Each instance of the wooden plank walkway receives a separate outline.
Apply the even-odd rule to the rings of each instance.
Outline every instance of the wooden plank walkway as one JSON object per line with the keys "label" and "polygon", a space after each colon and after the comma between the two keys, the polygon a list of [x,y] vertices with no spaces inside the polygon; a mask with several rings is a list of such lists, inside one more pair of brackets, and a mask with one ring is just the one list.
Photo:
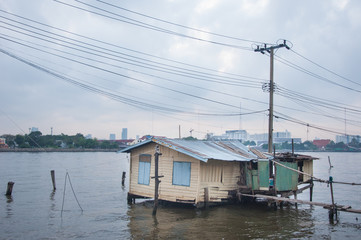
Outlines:
{"label": "wooden plank walkway", "polygon": [[[322,203],[318,202],[308,201],[296,199],[289,199],[291,198],[272,196],[259,194],[251,195],[253,194],[248,194],[238,193],[242,196],[257,198],[263,198],[276,201],[277,202],[288,202],[304,204],[320,206],[324,208],[331,209],[333,208],[332,204]],[[342,211],[356,213],[361,214],[361,210],[354,209],[353,210],[351,206],[341,205],[335,205],[338,211]]]}

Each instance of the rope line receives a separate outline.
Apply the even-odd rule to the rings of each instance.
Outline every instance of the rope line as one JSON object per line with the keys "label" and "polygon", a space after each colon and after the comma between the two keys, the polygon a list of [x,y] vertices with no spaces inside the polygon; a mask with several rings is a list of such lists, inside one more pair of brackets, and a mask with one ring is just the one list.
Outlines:
{"label": "rope line", "polygon": [[[330,183],[330,181],[328,180],[324,180],[316,177],[310,174],[294,169],[293,169],[278,162],[274,160],[270,159],[270,160],[276,164],[277,164],[283,167],[298,173],[301,174],[311,177],[311,178],[317,180],[315,181],[326,183]],[[361,183],[352,183],[336,181],[332,181],[332,183],[344,184],[351,185],[361,185]]]}
{"label": "rope line", "polygon": [[83,210],[79,202],[73,187],[71,181],[70,176],[68,172],[66,172],[65,179],[64,187],[63,198],[61,213],[61,218],[62,216],[63,210],[65,198],[65,194],[66,186],[67,179],[69,179],[69,183],[71,187],[72,191],[78,205],[81,210],[82,213],[83,211]]}

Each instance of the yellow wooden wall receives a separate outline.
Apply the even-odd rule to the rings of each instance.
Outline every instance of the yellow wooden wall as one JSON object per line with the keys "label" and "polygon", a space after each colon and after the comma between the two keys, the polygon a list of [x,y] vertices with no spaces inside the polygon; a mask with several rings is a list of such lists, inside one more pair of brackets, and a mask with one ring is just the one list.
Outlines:
{"label": "yellow wooden wall", "polygon": [[[313,162],[312,160],[310,161],[304,161],[303,164],[304,164],[303,167],[303,172],[304,172],[313,176]],[[303,175],[303,182],[305,182],[311,179],[309,176],[305,175]]]}
{"label": "yellow wooden wall", "polygon": [[[199,202],[204,202],[204,188],[208,187],[209,195],[209,202],[219,202],[223,199],[228,198],[228,191],[233,190],[237,190],[238,188],[237,182],[239,181],[240,177],[240,162],[233,161],[231,162],[215,160],[210,160],[206,163],[202,162],[200,164],[201,168],[200,175],[200,183],[198,195]],[[221,181],[219,176],[221,172],[222,176]]]}
{"label": "yellow wooden wall", "polygon": [[[160,178],[161,182],[159,186],[159,199],[176,202],[178,200],[185,201],[204,202],[204,188],[208,187],[209,191],[209,202],[219,202],[223,199],[228,198],[228,191],[238,189],[237,183],[240,175],[240,162],[230,162],[215,160],[209,160],[207,164],[181,153],[160,145],[160,151],[162,154],[159,158],[159,175],[164,177]],[[131,151],[130,180],[129,193],[152,198],[154,197],[154,179],[150,179],[150,184],[146,185],[138,184],[138,176],[139,154],[151,154],[151,164],[150,177],[154,176],[154,163],[155,143],[151,143],[135,149]],[[173,165],[173,161],[191,162],[191,173],[190,186],[180,186],[172,184]]]}
{"label": "yellow wooden wall", "polygon": [[[158,169],[159,176],[163,175],[164,177],[160,178],[159,193],[159,199],[176,202],[177,200],[188,201],[196,201],[199,178],[199,169],[200,161],[166,147],[160,146],[160,151],[162,154],[159,158],[159,171]],[[139,155],[142,154],[151,154],[151,166],[150,175],[151,177],[155,175],[154,170],[155,157],[154,156],[156,143],[151,143],[133,150],[132,149],[131,156],[130,182],[129,193],[152,198],[154,195],[154,186],[155,182],[154,179],[150,179],[150,184],[146,185],[138,184],[138,177]],[[180,186],[172,184],[173,165],[173,161],[191,162],[191,173],[190,186]]]}

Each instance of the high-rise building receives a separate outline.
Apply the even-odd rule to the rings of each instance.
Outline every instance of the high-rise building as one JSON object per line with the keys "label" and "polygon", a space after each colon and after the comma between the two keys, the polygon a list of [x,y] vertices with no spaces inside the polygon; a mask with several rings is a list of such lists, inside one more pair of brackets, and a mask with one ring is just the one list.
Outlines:
{"label": "high-rise building", "polygon": [[122,140],[124,140],[128,139],[127,134],[127,128],[122,128],[122,132],[121,137],[122,135]]}
{"label": "high-rise building", "polygon": [[351,143],[354,138],[357,142],[360,142],[361,138],[359,135],[336,135],[336,143],[342,142],[346,144],[347,144]]}
{"label": "high-rise building", "polygon": [[116,134],[112,133],[109,135],[109,140],[116,140]]}
{"label": "high-rise building", "polygon": [[248,138],[248,134],[246,130],[227,130],[224,136],[225,136],[225,139],[232,139],[243,140],[247,140]]}

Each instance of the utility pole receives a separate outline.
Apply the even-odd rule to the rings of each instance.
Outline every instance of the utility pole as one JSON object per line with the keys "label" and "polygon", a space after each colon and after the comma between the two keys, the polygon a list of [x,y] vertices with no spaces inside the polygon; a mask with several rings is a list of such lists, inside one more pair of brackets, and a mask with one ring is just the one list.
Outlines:
{"label": "utility pole", "polygon": [[267,47],[266,43],[262,48],[258,45],[256,49],[253,51],[258,52],[260,52],[265,55],[265,51],[269,53],[270,55],[270,78],[269,89],[270,93],[269,100],[269,121],[268,142],[268,153],[272,153],[273,147],[273,101],[274,85],[274,81],[273,77],[274,73],[274,50],[279,48],[286,47],[286,49],[290,49],[287,45],[285,39],[282,44],[274,45]]}

